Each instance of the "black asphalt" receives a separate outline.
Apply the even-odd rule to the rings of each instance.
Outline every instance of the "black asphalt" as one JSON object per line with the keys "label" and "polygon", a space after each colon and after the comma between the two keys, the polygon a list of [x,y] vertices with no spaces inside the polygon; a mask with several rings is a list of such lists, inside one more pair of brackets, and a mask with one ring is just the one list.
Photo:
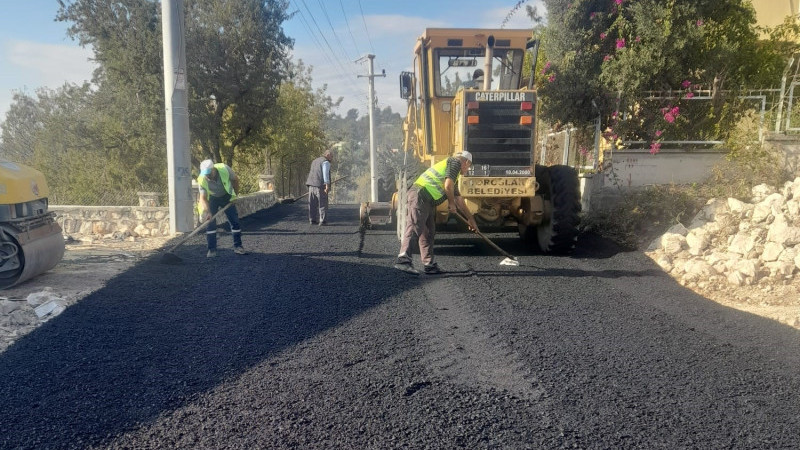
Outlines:
{"label": "black asphalt", "polygon": [[233,255],[230,234],[220,236],[220,257],[207,260],[201,235],[175,250],[184,263],[164,266],[157,255],[128,271],[0,353],[0,448],[54,449],[61,448],[607,448],[800,448],[800,332],[775,322],[717,305],[676,284],[642,253],[623,251],[596,237],[582,236],[572,257],[550,257],[526,250],[513,234],[487,233],[497,244],[520,259],[520,267],[499,266],[502,256],[475,236],[454,231],[437,234],[436,253],[445,275],[410,275],[392,268],[398,245],[393,230],[359,230],[357,205],[333,205],[327,227],[308,225],[304,202],[278,205],[241,220],[249,255]]}

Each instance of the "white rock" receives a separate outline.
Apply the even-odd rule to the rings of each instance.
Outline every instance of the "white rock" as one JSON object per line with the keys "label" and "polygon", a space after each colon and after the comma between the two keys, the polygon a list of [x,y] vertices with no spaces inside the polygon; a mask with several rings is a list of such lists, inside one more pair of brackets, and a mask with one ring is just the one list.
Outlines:
{"label": "white rock", "polygon": [[800,201],[796,200],[792,199],[794,200],[788,200],[786,203],[786,210],[789,215],[793,217],[797,217],[800,216]]}
{"label": "white rock", "polygon": [[690,231],[686,236],[686,241],[690,254],[698,257],[709,245],[711,240],[706,231],[701,228],[697,228]]}
{"label": "white rock", "polygon": [[701,259],[694,259],[687,262],[684,268],[686,274],[685,278],[690,281],[704,280],[709,278],[712,276],[717,275],[717,271],[705,261]]}
{"label": "white rock", "polygon": [[800,199],[800,177],[797,177],[791,184],[790,188],[791,196],[792,198],[796,199]]}
{"label": "white rock", "polygon": [[674,255],[680,252],[686,245],[686,239],[684,235],[673,233],[668,232],[662,236],[661,241],[662,250],[669,255]]}
{"label": "white rock", "polygon": [[51,288],[45,288],[45,290],[39,292],[35,292],[28,295],[26,300],[28,304],[35,307],[53,299],[60,298],[52,292]]}
{"label": "white rock", "polygon": [[800,227],[791,226],[783,215],[778,215],[773,223],[769,227],[766,239],[768,241],[783,244],[786,246],[793,246],[800,243]]}
{"label": "white rock", "polygon": [[673,269],[672,258],[668,255],[664,254],[660,254],[655,260],[658,265],[666,272],[671,272]]}
{"label": "white rock", "polygon": [[696,220],[699,217],[704,217],[708,221],[713,221],[717,215],[723,213],[727,211],[727,203],[725,200],[716,198],[714,199],[710,199],[697,215],[695,217]]}
{"label": "white rock", "polygon": [[752,200],[753,203],[758,203],[771,194],[776,192],[775,188],[766,184],[760,184],[751,188]]}
{"label": "white rock", "polygon": [[784,246],[782,244],[774,242],[767,242],[764,246],[763,252],[761,253],[760,260],[767,262],[773,262],[778,260],[781,254],[784,250]]}
{"label": "white rock", "polygon": [[733,271],[727,275],[727,280],[729,284],[736,286],[743,286],[748,284],[745,276],[741,273],[737,271]]}
{"label": "white rock", "polygon": [[758,279],[759,264],[757,260],[744,260],[739,263],[736,269],[745,276],[754,280]]}
{"label": "white rock", "polygon": [[17,327],[30,326],[36,323],[36,316],[32,312],[21,309],[13,312],[9,314],[8,319],[9,325]]}
{"label": "white rock", "polygon": [[777,278],[782,278],[789,277],[795,272],[795,266],[792,262],[777,261],[775,262],[769,262],[764,265],[770,271],[770,277]]}
{"label": "white rock", "polygon": [[727,198],[727,206],[729,210],[733,213],[738,214],[742,214],[745,210],[745,203],[737,199],[733,198]]}
{"label": "white rock", "polygon": [[755,248],[757,239],[752,235],[748,233],[744,232],[740,232],[735,235],[731,241],[729,245],[727,250],[730,252],[742,255],[746,255]]}
{"label": "white rock", "polygon": [[4,316],[9,314],[14,311],[18,310],[22,308],[25,302],[18,301],[14,301],[3,299],[5,300],[0,300],[0,315]]}

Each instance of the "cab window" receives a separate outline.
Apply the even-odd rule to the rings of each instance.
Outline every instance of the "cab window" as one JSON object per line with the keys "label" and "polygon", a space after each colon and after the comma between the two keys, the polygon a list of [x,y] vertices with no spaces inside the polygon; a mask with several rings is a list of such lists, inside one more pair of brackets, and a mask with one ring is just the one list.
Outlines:
{"label": "cab window", "polygon": [[[434,50],[434,69],[436,73],[434,90],[436,97],[453,97],[459,88],[474,88],[482,89],[483,79],[472,81],[476,70],[484,71],[484,64],[485,48],[442,48]],[[491,86],[491,90],[504,89],[518,89],[523,58],[522,50],[502,49],[494,48],[492,66],[493,74]]]}

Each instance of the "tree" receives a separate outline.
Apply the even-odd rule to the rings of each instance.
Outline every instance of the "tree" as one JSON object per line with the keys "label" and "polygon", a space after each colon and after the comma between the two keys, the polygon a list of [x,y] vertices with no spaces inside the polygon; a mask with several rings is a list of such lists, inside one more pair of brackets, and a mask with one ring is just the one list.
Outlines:
{"label": "tree", "polygon": [[[238,149],[256,134],[276,100],[279,86],[286,73],[287,54],[292,42],[283,32],[281,26],[286,17],[287,2],[281,0],[244,0],[234,1],[186,0],[186,45],[190,103],[191,130],[194,164],[207,157],[232,165]],[[134,154],[151,154],[153,148],[165,149],[165,129],[163,100],[160,2],[152,0],[75,0],[62,4],[57,19],[72,22],[68,33],[83,45],[92,45],[99,66],[93,78],[99,92],[115,103],[107,112],[107,124],[135,137],[140,147],[134,149]],[[166,167],[166,158],[159,158],[157,165]]]}
{"label": "tree", "polygon": [[[611,127],[617,135],[633,139],[652,138],[658,121],[674,119],[680,116],[681,108],[689,107],[687,100],[697,88],[711,89],[718,96],[726,89],[750,86],[759,79],[758,74],[764,71],[763,60],[758,57],[759,46],[754,11],[748,0],[612,0],[545,0],[549,21],[544,37],[544,49],[550,61],[543,70],[548,76],[538,90],[545,100],[542,115],[554,122],[586,123],[601,115],[604,128]],[[721,129],[720,119],[733,120],[732,112],[720,109],[721,102],[715,102],[711,110],[704,112],[706,121],[697,125],[710,134]],[[663,105],[645,105],[642,101],[650,91],[669,92],[676,96]],[[624,117],[628,128],[620,127]]]}
{"label": "tree", "polygon": [[[324,130],[324,125],[332,107],[338,103],[332,101],[326,92],[326,87],[314,90],[311,85],[312,68],[304,65],[302,61],[289,64],[289,78],[281,84],[276,105],[264,122],[264,128],[259,138],[251,144],[262,149],[261,160],[266,160],[266,172],[277,175],[277,186],[280,193],[287,196],[304,188],[310,161],[319,156],[331,143]],[[334,165],[339,163],[335,160]]]}
{"label": "tree", "polygon": [[282,80],[288,76],[288,53],[293,41],[283,33],[282,24],[288,17],[286,10],[289,3],[281,0],[244,0],[230,1],[208,0],[192,0],[187,2],[187,71],[191,89],[190,106],[193,140],[202,150],[202,155],[232,165],[237,150],[256,135],[276,104]]}

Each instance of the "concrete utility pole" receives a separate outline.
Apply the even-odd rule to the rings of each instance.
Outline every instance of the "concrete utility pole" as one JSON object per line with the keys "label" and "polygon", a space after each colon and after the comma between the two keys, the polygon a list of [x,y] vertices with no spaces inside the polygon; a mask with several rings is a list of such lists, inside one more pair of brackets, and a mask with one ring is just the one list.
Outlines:
{"label": "concrete utility pole", "polygon": [[179,232],[187,232],[193,230],[193,197],[191,193],[191,170],[187,83],[184,31],[184,0],[162,0],[162,18],[164,78],[168,172],[170,231],[173,235]]}
{"label": "concrete utility pole", "polygon": [[[369,117],[370,164],[371,182],[371,202],[377,202],[377,179],[375,165],[374,128],[373,110],[374,108],[374,79],[376,76],[381,77],[385,77],[385,70],[379,75],[374,74],[373,64],[375,55],[369,54],[365,57],[369,58],[369,71],[367,76],[360,75],[357,77],[365,77],[369,78],[369,103],[368,107]],[[364,60],[361,57],[358,61]]]}

